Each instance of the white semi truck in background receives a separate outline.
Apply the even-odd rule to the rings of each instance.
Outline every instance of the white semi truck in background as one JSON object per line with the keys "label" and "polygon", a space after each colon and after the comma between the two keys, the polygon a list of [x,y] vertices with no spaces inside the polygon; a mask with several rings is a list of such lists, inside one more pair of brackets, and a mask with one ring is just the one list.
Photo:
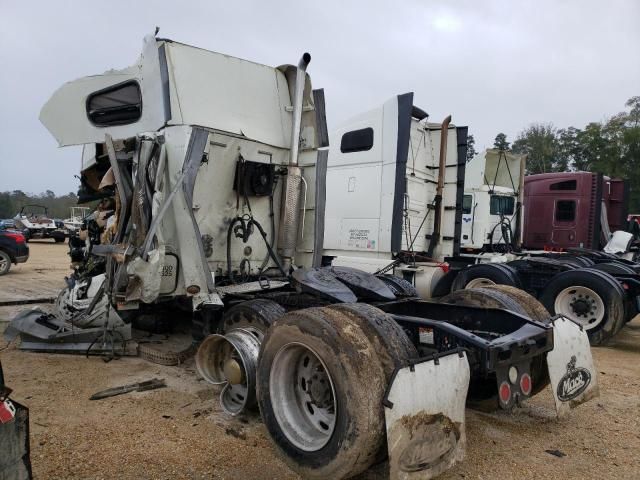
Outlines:
{"label": "white semi truck in background", "polygon": [[442,260],[459,255],[467,128],[453,126],[448,117],[441,123],[429,123],[427,113],[413,104],[413,93],[399,95],[346,123],[328,138],[322,90],[313,90],[306,69],[311,57],[303,55],[297,66],[269,67],[152,36],[146,37],[142,54],[135,66],[69,82],[60,88],[42,109],[41,120],[62,146],[83,144],[82,187],[85,198],[103,198],[81,236],[70,242],[75,269],[52,314],[31,310],[15,317],[8,335],[21,334],[23,348],[70,351],[97,347],[125,351],[130,344],[130,322],[140,315],[188,317],[193,325],[197,370],[206,380],[222,386],[220,400],[224,409],[234,415],[256,405],[281,458],[305,478],[349,478],[388,455],[392,478],[432,478],[464,457],[464,402],[510,408],[551,385],[559,415],[597,394],[597,381],[587,337],[580,327],[560,315],[553,318],[533,297],[505,286],[460,290],[431,302],[450,267]]}
{"label": "white semi truck in background", "polygon": [[[538,225],[524,225],[525,213],[529,213],[529,222],[535,221],[535,216],[526,211],[528,204],[525,194],[525,156],[502,150],[489,149],[473,158],[467,165],[463,203],[461,247],[460,256],[449,260],[457,274],[450,274],[451,289],[472,288],[498,284],[514,286],[524,290],[538,298],[551,313],[564,315],[583,327],[587,332],[592,344],[601,344],[612,337],[637,314],[640,295],[640,266],[620,256],[603,251],[570,248],[565,251],[528,250],[523,243],[523,228],[540,229]],[[565,190],[551,190],[549,194],[561,199],[572,193]],[[571,174],[562,174],[560,184],[566,184],[566,176]],[[615,232],[628,239],[632,235],[625,232]],[[611,239],[611,244],[619,243],[617,236]],[[555,204],[551,200],[546,206]]]}

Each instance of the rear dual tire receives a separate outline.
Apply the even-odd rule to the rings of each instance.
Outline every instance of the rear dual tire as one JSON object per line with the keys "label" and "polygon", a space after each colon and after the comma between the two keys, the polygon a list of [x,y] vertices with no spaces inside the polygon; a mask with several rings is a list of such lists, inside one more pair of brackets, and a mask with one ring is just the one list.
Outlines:
{"label": "rear dual tire", "polygon": [[[505,309],[543,323],[548,324],[550,320],[550,315],[544,306],[532,296],[524,291],[512,286],[504,285],[494,285],[486,287],[459,290],[441,299],[441,303],[448,303],[476,307]],[[468,405],[476,409],[485,410],[494,410],[498,408],[497,384],[494,377],[487,379],[475,379],[470,385],[468,396]],[[532,396],[544,389],[549,383],[548,369],[546,361],[546,355],[540,355],[533,360],[530,366],[530,372],[532,380]]]}
{"label": "rear dual tire", "polygon": [[583,327],[587,334],[592,345],[600,345],[618,332],[626,322],[625,293],[617,280],[607,273],[595,268],[582,268],[559,273],[551,279],[540,296],[541,303],[553,314],[562,314]]}
{"label": "rear dual tire", "polygon": [[388,384],[395,368],[405,366],[408,359],[417,356],[417,352],[398,324],[380,310],[365,304],[344,304],[318,308],[310,308],[289,313],[276,321],[267,332],[262,344],[258,368],[258,400],[263,421],[284,460],[304,478],[348,478],[365,470],[385,454],[385,425],[383,399]]}

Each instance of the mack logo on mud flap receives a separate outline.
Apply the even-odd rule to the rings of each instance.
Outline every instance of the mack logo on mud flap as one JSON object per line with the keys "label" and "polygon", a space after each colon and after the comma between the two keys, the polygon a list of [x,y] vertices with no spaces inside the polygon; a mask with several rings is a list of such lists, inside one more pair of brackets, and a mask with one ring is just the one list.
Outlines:
{"label": "mack logo on mud flap", "polygon": [[570,361],[567,365],[567,372],[561,379],[557,387],[557,395],[558,399],[564,402],[570,401],[578,396],[587,388],[591,381],[591,374],[587,369],[580,367],[576,367],[576,356],[572,356]]}

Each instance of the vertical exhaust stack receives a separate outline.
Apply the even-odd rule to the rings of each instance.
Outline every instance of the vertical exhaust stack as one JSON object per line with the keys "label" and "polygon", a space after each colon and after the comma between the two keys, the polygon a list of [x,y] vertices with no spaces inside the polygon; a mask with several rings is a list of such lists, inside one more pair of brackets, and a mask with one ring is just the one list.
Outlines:
{"label": "vertical exhaust stack", "polygon": [[451,114],[443,120],[441,127],[441,136],[439,158],[438,180],[436,189],[434,223],[433,231],[427,252],[427,257],[433,257],[435,248],[440,240],[442,216],[442,199],[446,173],[447,144],[448,138],[448,130],[451,119]]}
{"label": "vertical exhaust stack", "polygon": [[298,64],[296,76],[293,108],[292,129],[289,165],[287,169],[287,176],[284,183],[280,224],[278,239],[278,252],[282,258],[285,271],[289,271],[295,254],[300,220],[302,175],[302,171],[298,164],[301,122],[306,74],[306,69],[311,59],[310,54],[304,53]]}

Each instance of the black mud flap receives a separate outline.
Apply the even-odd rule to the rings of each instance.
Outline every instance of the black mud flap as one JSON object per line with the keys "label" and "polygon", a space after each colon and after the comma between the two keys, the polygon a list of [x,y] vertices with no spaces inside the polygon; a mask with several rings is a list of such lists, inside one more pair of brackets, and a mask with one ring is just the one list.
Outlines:
{"label": "black mud flap", "polygon": [[390,471],[390,478],[397,480],[423,480],[433,478],[445,471],[464,458],[466,442],[465,425],[465,404],[470,377],[470,368],[464,351],[454,351],[395,371],[385,399],[385,415]]}
{"label": "black mud flap", "polygon": [[29,412],[27,408],[13,401],[9,400],[15,409],[15,414],[14,418],[6,423],[0,422],[0,480],[27,480],[32,478],[29,444]]}

